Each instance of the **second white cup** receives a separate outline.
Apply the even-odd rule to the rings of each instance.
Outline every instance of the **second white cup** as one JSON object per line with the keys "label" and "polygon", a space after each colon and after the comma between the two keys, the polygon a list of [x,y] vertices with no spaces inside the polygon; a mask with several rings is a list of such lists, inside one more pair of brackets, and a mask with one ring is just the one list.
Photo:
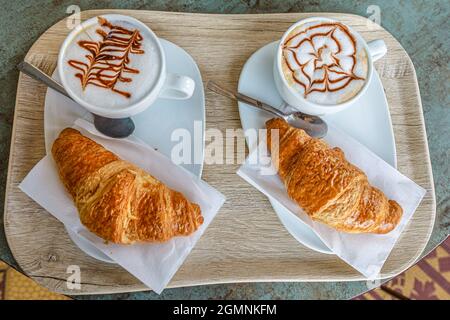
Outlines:
{"label": "second white cup", "polygon": [[321,17],[313,17],[301,20],[291,26],[284,34],[277,49],[273,67],[274,80],[278,91],[281,96],[286,103],[305,113],[313,115],[324,115],[334,113],[345,109],[359,99],[365,92],[371,80],[373,72],[373,62],[384,56],[387,52],[387,48],[383,40],[375,40],[368,43],[356,32],[347,26],[357,40],[365,49],[367,53],[367,76],[364,84],[360,90],[351,98],[342,103],[330,104],[319,104],[306,99],[304,95],[295,90],[287,81],[282,69],[283,45],[287,38],[296,27],[300,25],[312,22],[320,21],[333,23],[338,21]]}
{"label": "second white cup", "polygon": [[63,86],[72,99],[91,112],[104,117],[113,118],[121,118],[130,117],[139,113],[150,107],[157,98],[174,99],[181,100],[188,99],[192,96],[195,89],[195,81],[188,76],[170,73],[166,72],[166,60],[163,48],[158,38],[148,26],[136,19],[128,16],[116,14],[109,14],[100,16],[113,24],[116,21],[124,21],[136,27],[143,35],[153,41],[156,45],[156,50],[151,54],[158,55],[160,66],[157,72],[155,84],[152,87],[142,98],[124,107],[116,108],[110,108],[85,100],[78,94],[73,89],[69,82],[75,80],[73,74],[69,74],[62,66],[67,62],[66,56],[70,49],[70,45],[80,33],[99,23],[98,17],[94,17],[85,21],[72,30],[63,43],[60,50],[58,58],[58,72]]}

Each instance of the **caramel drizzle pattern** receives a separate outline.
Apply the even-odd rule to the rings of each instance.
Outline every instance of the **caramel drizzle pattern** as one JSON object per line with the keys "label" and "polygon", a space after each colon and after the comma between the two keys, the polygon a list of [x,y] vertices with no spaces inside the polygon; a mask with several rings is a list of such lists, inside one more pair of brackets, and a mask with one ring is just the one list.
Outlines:
{"label": "caramel drizzle pattern", "polygon": [[[131,98],[131,93],[114,88],[118,82],[131,82],[132,78],[125,76],[125,74],[138,74],[140,70],[129,67],[130,59],[130,54],[142,54],[145,52],[141,48],[143,38],[138,30],[130,30],[113,24],[99,16],[98,21],[101,27],[95,31],[103,38],[99,42],[84,40],[78,41],[78,45],[89,52],[86,56],[88,62],[73,60],[69,60],[67,64],[80,71],[74,75],[80,80],[83,91],[89,84],[104,88],[109,89],[127,98]],[[110,29],[107,33],[103,28]]]}
{"label": "caramel drizzle pattern", "polygon": [[[333,92],[338,91],[348,86],[351,81],[356,80],[363,80],[365,79],[354,74],[354,70],[356,65],[356,41],[355,39],[346,26],[340,23],[323,23],[308,28],[297,33],[285,40],[283,47],[283,51],[287,50],[291,52],[297,65],[304,75],[308,80],[310,84],[304,83],[296,77],[295,73],[296,69],[293,68],[284,54],[283,55],[284,60],[288,68],[291,72],[292,77],[294,81],[304,88],[305,92],[304,96],[307,97],[307,95],[315,91],[318,92]],[[322,69],[324,70],[324,78],[313,80],[304,70],[309,61],[303,64],[298,59],[296,50],[305,42],[308,41],[314,49],[313,38],[317,37],[322,36],[331,37],[335,42],[337,44],[338,50],[335,54],[332,54],[333,62],[331,65],[323,65],[317,68],[317,63],[320,59],[323,48],[318,48],[317,53],[313,53],[314,59],[314,71]],[[335,56],[342,51],[341,45],[334,35],[334,31],[339,27],[346,34],[351,41],[353,46],[353,54],[349,56],[353,59],[353,65],[350,73],[344,71],[341,66],[339,58]],[[318,33],[304,39],[291,48],[288,43],[295,38],[311,30],[323,27],[335,27],[326,33]],[[347,78],[347,81],[342,86],[335,88],[330,88],[330,84],[336,83]],[[332,72],[343,76],[333,80],[328,78],[329,72]],[[314,88],[312,87],[316,84],[324,84],[324,89]],[[329,70],[334,67],[341,70]]]}

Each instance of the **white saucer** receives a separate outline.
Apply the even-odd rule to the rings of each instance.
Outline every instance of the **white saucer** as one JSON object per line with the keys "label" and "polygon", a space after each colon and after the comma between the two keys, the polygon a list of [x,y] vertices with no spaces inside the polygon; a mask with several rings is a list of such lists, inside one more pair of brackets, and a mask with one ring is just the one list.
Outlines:
{"label": "white saucer", "polygon": [[[189,76],[195,81],[196,87],[193,95],[190,99],[182,101],[176,100],[159,99],[145,111],[133,117],[136,127],[133,135],[170,158],[172,148],[180,141],[171,141],[171,134],[176,129],[186,129],[194,138],[194,121],[199,121],[196,135],[201,134],[202,142],[198,147],[193,142],[191,148],[191,154],[194,158],[194,148],[197,147],[202,160],[199,164],[180,164],[196,176],[201,176],[203,166],[204,150],[205,104],[203,85],[201,75],[196,63],[188,53],[176,45],[161,38],[161,43],[166,55],[168,72],[177,73]],[[89,112],[70,99],[48,88],[45,101],[44,123],[46,151],[50,154],[52,144],[62,129],[70,127],[77,118],[83,118],[91,122],[93,121],[92,116]],[[78,247],[90,256],[102,261],[114,263],[111,259],[66,228],[70,237]],[[56,69],[52,77],[58,80]]]}
{"label": "white saucer", "polygon": [[[323,117],[326,121],[333,124],[359,141],[391,165],[396,168],[396,151],[393,130],[387,102],[382,84],[375,70],[371,82],[363,96],[353,105],[341,112]],[[281,106],[283,102],[276,89],[273,77],[273,61],[278,42],[276,41],[261,48],[250,57],[244,66],[240,76],[238,88],[239,92],[246,94],[274,106]],[[271,201],[272,206],[283,224],[295,239],[304,245],[319,252],[331,254],[331,250],[321,241],[311,229],[298,218],[282,207]],[[239,110],[242,127],[244,131],[251,128],[261,129],[265,127],[265,122],[273,116],[263,111],[239,102]],[[247,140],[248,147],[256,145],[256,141]],[[250,140],[251,135],[247,135]]]}

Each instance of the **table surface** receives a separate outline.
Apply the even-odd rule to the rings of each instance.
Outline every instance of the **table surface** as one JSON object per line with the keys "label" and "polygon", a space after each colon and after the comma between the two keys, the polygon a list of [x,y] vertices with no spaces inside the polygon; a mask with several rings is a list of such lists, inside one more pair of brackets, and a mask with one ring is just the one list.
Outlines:
{"label": "table surface", "polygon": [[[284,12],[343,12],[357,14],[368,17],[379,9],[381,25],[395,36],[408,52],[415,66],[421,92],[436,193],[437,217],[432,237],[424,253],[429,251],[449,234],[450,226],[450,179],[449,175],[450,159],[450,137],[449,86],[450,82],[449,63],[450,41],[444,36],[450,20],[450,2],[445,0],[413,1],[368,0],[352,1],[247,1],[173,1],[153,1],[148,4],[142,1],[80,1],[80,9],[120,8],[213,13],[261,13]],[[0,91],[0,139],[0,207],[3,207],[4,195],[18,72],[15,67],[23,58],[34,41],[49,27],[67,15],[66,10],[74,1],[37,1],[17,0],[4,3],[0,15],[0,37],[5,44],[0,51],[0,86],[4,89]],[[364,282],[342,282],[340,283],[253,283],[216,285],[171,289],[167,289],[159,296],[152,292],[76,297],[96,299],[208,299],[323,299],[350,298],[369,289],[371,285]],[[18,267],[8,248],[3,229],[3,215],[0,219],[0,258],[14,267]]]}

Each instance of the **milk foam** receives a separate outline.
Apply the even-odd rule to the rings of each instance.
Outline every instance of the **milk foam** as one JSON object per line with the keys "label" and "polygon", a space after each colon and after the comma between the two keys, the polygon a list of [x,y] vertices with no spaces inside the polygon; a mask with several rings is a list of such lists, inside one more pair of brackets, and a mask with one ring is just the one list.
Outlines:
{"label": "milk foam", "polygon": [[283,45],[282,56],[282,67],[285,78],[292,87],[309,101],[323,105],[334,105],[347,101],[356,95],[364,86],[368,73],[368,54],[360,40],[346,27],[338,22],[320,21],[315,21],[299,25],[287,36]]}
{"label": "milk foam", "polygon": [[66,49],[63,66],[58,67],[62,67],[68,84],[73,92],[84,101],[98,107],[110,109],[118,109],[125,108],[137,102],[147,95],[155,86],[160,75],[162,63],[158,47],[150,33],[127,21],[108,19],[109,23],[131,30],[138,29],[143,38],[141,42],[141,49],[145,52],[142,54],[129,54],[130,61],[127,65],[131,68],[139,70],[138,74],[127,73],[123,74],[128,78],[132,78],[132,82],[122,82],[118,81],[114,88],[130,93],[132,95],[128,98],[109,89],[100,87],[90,84],[83,90],[80,79],[74,75],[80,71],[69,65],[68,60],[76,60],[84,62],[88,62],[86,55],[90,53],[78,44],[79,40],[97,41],[101,41],[102,37],[95,31],[100,28],[108,32],[108,28],[102,27],[97,23],[85,29],[76,36]]}

